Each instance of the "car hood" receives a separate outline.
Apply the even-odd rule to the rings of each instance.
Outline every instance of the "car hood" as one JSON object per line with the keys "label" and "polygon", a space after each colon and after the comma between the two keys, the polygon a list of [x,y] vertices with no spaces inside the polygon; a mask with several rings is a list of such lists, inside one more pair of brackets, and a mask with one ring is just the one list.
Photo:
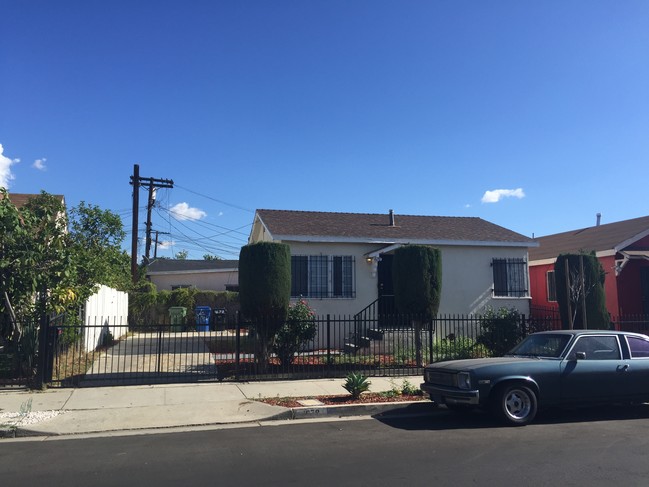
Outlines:
{"label": "car hood", "polygon": [[555,359],[545,359],[525,357],[513,357],[484,358],[476,359],[455,360],[435,363],[427,366],[426,369],[433,369],[451,371],[464,371],[473,370],[497,366],[503,366],[510,365],[517,368],[522,367],[528,364],[532,365],[537,365],[544,362],[555,362]]}

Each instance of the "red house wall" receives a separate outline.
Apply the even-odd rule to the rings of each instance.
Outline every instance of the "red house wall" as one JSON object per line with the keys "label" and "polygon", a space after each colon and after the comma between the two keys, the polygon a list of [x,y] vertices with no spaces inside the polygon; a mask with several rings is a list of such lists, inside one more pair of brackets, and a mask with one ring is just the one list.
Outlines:
{"label": "red house wall", "polygon": [[[531,305],[558,309],[558,304],[555,302],[548,301],[547,291],[546,276],[547,271],[554,270],[554,264],[548,264],[544,265],[530,266],[530,289],[532,300]],[[606,273],[604,288],[605,287],[607,309],[612,316],[616,317],[620,315],[618,299],[619,301],[618,284],[615,274],[615,259],[612,255],[611,257],[603,257],[599,259]],[[639,284],[639,273],[635,282]],[[638,284],[634,284],[637,288]]]}
{"label": "red house wall", "polygon": [[549,264],[545,265],[532,266],[529,268],[530,280],[531,306],[538,306],[548,308],[554,308],[558,309],[558,304],[555,302],[548,301],[546,278],[546,273],[554,269],[554,264]]}

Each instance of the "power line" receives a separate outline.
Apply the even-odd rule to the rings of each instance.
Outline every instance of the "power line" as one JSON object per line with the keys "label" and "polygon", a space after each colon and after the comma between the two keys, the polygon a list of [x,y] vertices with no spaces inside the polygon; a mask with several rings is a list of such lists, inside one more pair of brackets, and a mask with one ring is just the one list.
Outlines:
{"label": "power line", "polygon": [[205,198],[225,205],[233,208],[252,213],[255,211],[253,210],[220,200],[207,195],[205,195],[185,187],[176,184],[175,187]]}

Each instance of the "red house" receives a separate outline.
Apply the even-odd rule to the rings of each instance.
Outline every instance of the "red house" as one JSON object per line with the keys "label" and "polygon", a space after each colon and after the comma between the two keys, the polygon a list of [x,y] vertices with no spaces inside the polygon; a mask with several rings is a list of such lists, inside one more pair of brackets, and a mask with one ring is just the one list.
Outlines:
{"label": "red house", "polygon": [[564,253],[595,252],[606,273],[605,288],[607,308],[612,317],[635,315],[649,315],[649,216],[607,224],[599,224],[595,226],[537,238],[540,246],[529,250],[530,287],[533,307],[558,308],[555,291],[554,266],[557,256]]}

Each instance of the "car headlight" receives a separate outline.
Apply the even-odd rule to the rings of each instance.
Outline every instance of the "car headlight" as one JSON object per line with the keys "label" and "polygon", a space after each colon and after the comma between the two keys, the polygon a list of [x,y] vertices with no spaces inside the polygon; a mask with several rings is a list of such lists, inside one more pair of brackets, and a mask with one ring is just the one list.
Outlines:
{"label": "car headlight", "polygon": [[469,373],[467,372],[459,372],[456,377],[457,381],[457,386],[458,388],[467,390],[471,389],[471,378]]}

